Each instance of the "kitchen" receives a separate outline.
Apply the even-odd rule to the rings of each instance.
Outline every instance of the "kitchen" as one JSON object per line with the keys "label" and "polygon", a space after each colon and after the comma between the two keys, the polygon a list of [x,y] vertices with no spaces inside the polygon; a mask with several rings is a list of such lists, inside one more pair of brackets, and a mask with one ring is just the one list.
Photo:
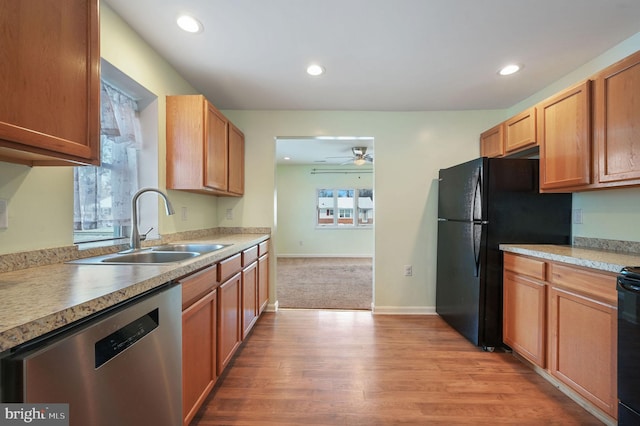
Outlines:
{"label": "kitchen", "polygon": [[[182,221],[160,214],[159,227],[162,234],[220,227],[270,228],[275,235],[273,206],[274,180],[274,137],[308,135],[370,135],[375,137],[376,160],[375,189],[378,202],[376,206],[374,312],[385,313],[427,314],[434,312],[435,288],[437,192],[437,172],[441,168],[478,157],[478,137],[482,131],[638,50],[640,46],[640,36],[635,34],[551,85],[507,109],[455,111],[373,112],[343,111],[294,111],[224,110],[225,114],[245,133],[247,144],[245,170],[246,191],[243,198],[208,197],[174,191],[169,194],[175,206],[184,206],[193,212],[205,209],[213,214]],[[0,199],[8,199],[9,227],[0,233],[0,252],[4,254],[70,246],[72,209],[71,170],[67,168],[32,168],[5,163],[0,166]],[[156,94],[199,93],[143,40],[107,5],[103,4],[101,10],[101,56]],[[636,188],[574,194],[573,208],[582,210],[582,223],[572,225],[573,236],[614,240],[640,241],[640,231],[635,224],[640,196]],[[164,115],[160,113],[158,126],[161,154],[164,149]],[[403,277],[400,270],[404,264],[413,264],[413,277]],[[164,182],[165,171],[160,160],[158,182]],[[164,99],[159,95],[158,110],[164,111]],[[227,209],[233,209],[233,218],[227,219]],[[269,303],[276,303],[274,290]]]}

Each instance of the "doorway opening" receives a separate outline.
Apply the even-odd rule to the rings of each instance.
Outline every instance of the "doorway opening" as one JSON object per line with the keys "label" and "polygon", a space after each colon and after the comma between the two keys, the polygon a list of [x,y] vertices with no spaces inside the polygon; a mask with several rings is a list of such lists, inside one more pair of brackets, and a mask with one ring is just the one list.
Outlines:
{"label": "doorway opening", "polygon": [[375,155],[372,137],[277,137],[276,142],[276,217],[275,236],[277,299],[279,308],[334,309],[372,309],[374,284],[373,275],[375,213],[374,180]]}

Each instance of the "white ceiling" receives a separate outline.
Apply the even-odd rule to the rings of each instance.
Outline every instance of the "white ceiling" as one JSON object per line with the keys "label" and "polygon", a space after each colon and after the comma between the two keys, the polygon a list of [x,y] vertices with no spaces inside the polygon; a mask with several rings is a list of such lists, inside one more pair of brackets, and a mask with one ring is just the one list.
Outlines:
{"label": "white ceiling", "polygon": [[[342,136],[334,138],[330,137],[305,138],[301,137],[297,138],[278,138],[276,146],[276,158],[277,164],[294,165],[307,164],[305,165],[330,166],[340,165],[347,166],[352,166],[353,154],[352,147],[366,147],[366,153],[374,158],[375,164],[374,139],[370,137],[356,137]],[[367,163],[361,168],[370,168],[372,163]],[[288,160],[284,159],[285,156],[291,158]]]}
{"label": "white ceiling", "polygon": [[[557,80],[640,30],[640,0],[127,0],[104,0],[185,78],[220,109],[402,111],[500,109],[512,106]],[[197,34],[186,34],[175,25],[176,16],[185,12],[194,15],[204,24],[204,31]],[[524,65],[523,71],[508,77],[498,77],[497,70],[511,61]],[[304,70],[315,61],[326,68],[325,75],[312,78]]]}

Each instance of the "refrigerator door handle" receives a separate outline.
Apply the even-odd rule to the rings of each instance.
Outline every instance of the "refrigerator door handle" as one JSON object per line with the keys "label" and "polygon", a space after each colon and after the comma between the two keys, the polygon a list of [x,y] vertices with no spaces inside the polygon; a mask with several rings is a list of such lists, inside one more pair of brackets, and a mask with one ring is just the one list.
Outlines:
{"label": "refrigerator door handle", "polygon": [[481,176],[481,172],[478,173],[474,192],[474,196],[472,206],[472,215],[471,219],[475,221],[476,220],[482,220],[482,193]]}
{"label": "refrigerator door handle", "polygon": [[474,260],[474,277],[479,277],[480,269],[480,249],[482,233],[482,226],[487,222],[473,222],[472,240]]}

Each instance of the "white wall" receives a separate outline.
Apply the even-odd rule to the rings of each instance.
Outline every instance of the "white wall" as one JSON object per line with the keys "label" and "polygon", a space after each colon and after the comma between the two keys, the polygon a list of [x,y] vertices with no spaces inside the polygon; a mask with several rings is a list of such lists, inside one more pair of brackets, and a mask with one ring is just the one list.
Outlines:
{"label": "white wall", "polygon": [[300,165],[282,165],[277,167],[276,179],[277,193],[277,221],[278,235],[276,249],[279,256],[344,256],[367,257],[373,256],[374,240],[374,228],[317,228],[315,224],[316,216],[316,189],[351,188],[357,189],[373,188],[373,174],[371,169],[366,173],[328,173],[312,174],[312,169],[320,170],[335,169],[335,167]]}
{"label": "white wall", "polygon": [[[221,224],[237,221],[247,226],[274,226],[274,247],[278,247],[279,229],[275,227],[275,138],[291,136],[319,136],[349,134],[364,134],[374,137],[376,158],[374,181],[376,210],[374,279],[376,311],[421,312],[432,310],[435,303],[435,279],[437,223],[437,177],[439,169],[475,158],[479,155],[478,135],[504,112],[496,111],[425,112],[281,111],[224,111],[226,115],[244,131],[246,139],[246,195],[240,200],[220,198],[218,202],[218,216],[222,218],[227,208],[234,209],[234,221],[221,220]],[[403,277],[403,265],[413,264],[413,277]]]}
{"label": "white wall", "polygon": [[[116,14],[102,1],[100,8],[101,42],[101,56],[106,60],[158,97],[158,140],[158,178],[157,187],[165,190],[166,174],[166,95],[195,94],[196,90],[176,72],[174,68],[160,56],[142,39]],[[168,195],[177,213],[173,216],[165,216],[163,206],[159,211],[159,223],[160,233],[168,234],[177,232],[217,227],[218,222],[217,211],[217,197],[177,191],[168,191]],[[187,207],[187,220],[182,220],[182,207]]]}

